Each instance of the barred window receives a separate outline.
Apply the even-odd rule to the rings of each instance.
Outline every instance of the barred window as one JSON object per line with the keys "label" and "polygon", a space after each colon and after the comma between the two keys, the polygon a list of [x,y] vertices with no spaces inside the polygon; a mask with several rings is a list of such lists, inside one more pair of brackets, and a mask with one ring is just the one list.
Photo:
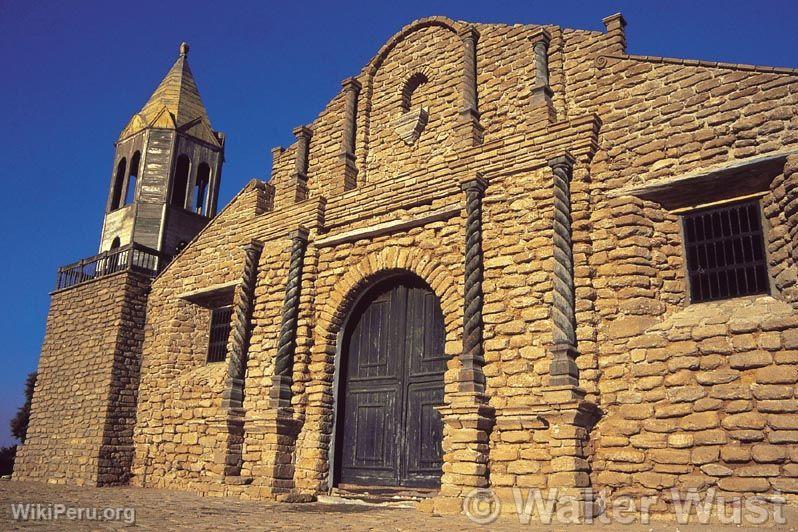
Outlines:
{"label": "barred window", "polygon": [[683,215],[684,237],[691,301],[695,303],[769,292],[769,285],[759,202],[755,200],[693,211]]}
{"label": "barred window", "polygon": [[225,360],[227,352],[227,345],[231,327],[232,306],[216,308],[211,310],[211,321],[207,362],[220,362]]}

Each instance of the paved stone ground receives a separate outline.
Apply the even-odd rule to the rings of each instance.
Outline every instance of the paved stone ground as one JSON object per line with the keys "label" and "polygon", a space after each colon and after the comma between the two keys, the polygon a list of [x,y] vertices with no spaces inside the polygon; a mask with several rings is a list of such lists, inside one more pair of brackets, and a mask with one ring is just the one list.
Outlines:
{"label": "paved stone ground", "polygon": [[[1,481],[0,486],[0,530],[122,530],[134,528],[146,530],[229,530],[233,529],[274,530],[333,530],[356,531],[366,530],[397,531],[422,530],[426,532],[441,530],[471,531],[506,530],[616,530],[633,532],[674,530],[687,531],[720,530],[717,526],[679,526],[657,522],[649,525],[616,525],[545,526],[538,524],[521,525],[515,518],[506,518],[485,527],[471,523],[464,517],[434,517],[412,509],[380,507],[349,504],[283,504],[265,501],[243,501],[231,498],[201,497],[193,493],[128,487],[114,488],[92,488],[49,485],[31,482]],[[16,503],[62,504],[75,507],[112,508],[135,508],[135,523],[126,523],[124,519],[110,522],[86,520],[79,521],[62,518],[56,521],[13,519],[11,506]],[[787,512],[788,523],[772,528],[776,530],[796,530],[798,522],[795,510]],[[745,530],[745,527],[728,527],[728,530]]]}

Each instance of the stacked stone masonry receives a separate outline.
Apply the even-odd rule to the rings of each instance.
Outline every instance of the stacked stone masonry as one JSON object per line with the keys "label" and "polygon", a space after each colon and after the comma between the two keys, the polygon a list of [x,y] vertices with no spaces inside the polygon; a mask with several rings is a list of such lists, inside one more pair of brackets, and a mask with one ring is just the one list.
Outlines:
{"label": "stacked stone masonry", "polygon": [[[332,485],[331,446],[335,442],[339,340],[355,301],[372,283],[400,270],[420,277],[439,298],[445,326],[444,466],[438,496],[427,505],[440,513],[460,508],[460,498],[474,487],[492,487],[511,501],[513,487],[551,489],[579,497],[588,487],[617,494],[664,494],[668,489],[711,488],[733,493],[798,493],[798,247],[798,71],[628,55],[620,15],[606,18],[607,32],[527,25],[471,24],[435,17],[414,22],[392,37],[364,69],[344,87],[291,147],[275,149],[269,184],[253,179],[154,281],[148,303],[134,439],[133,483],[253,498],[326,493]],[[691,305],[679,215],[684,209],[755,194],[763,210],[770,293]],[[241,407],[224,402],[229,367],[207,362],[209,308],[230,302],[246,277],[246,244],[263,245],[258,259]],[[465,354],[466,261],[469,214],[463,184],[479,178],[486,185],[480,201],[482,295],[479,304],[483,359],[475,366]],[[293,244],[291,234],[306,229],[290,379],[275,376]],[[548,87],[537,66],[533,45],[546,38]],[[476,99],[469,91],[467,54],[475,53]],[[712,187],[688,176],[719,176]],[[56,326],[56,294],[47,333]],[[346,111],[354,93],[357,112]],[[271,388],[289,385],[289,394]]]}
{"label": "stacked stone masonry", "polygon": [[25,443],[18,448],[14,471],[14,479],[45,479],[49,482],[85,485],[127,484],[133,457],[132,439],[135,420],[141,351],[147,298],[150,282],[149,278],[133,272],[122,272],[53,293],[31,409],[31,420]]}

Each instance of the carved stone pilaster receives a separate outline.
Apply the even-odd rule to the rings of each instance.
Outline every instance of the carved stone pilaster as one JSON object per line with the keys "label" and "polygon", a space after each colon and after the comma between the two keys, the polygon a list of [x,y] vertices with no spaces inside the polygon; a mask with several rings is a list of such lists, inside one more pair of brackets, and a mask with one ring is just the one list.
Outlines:
{"label": "carved stone pilaster", "polygon": [[257,200],[255,208],[255,214],[258,215],[274,210],[275,186],[271,183],[258,182],[256,186],[257,194]]}
{"label": "carved stone pilaster", "polygon": [[625,29],[627,22],[621,13],[616,13],[604,18],[602,21],[604,24],[607,31],[608,41],[608,46],[610,53],[626,54],[626,42]]}
{"label": "carved stone pilaster", "polygon": [[215,472],[224,483],[248,482],[249,480],[240,478],[244,437],[244,418],[243,401],[244,383],[251,328],[251,322],[254,305],[254,293],[257,280],[258,265],[263,247],[261,242],[254,240],[243,246],[244,256],[244,264],[240,283],[236,286],[233,297],[233,311],[231,317],[231,328],[227,348],[225,389],[222,394],[222,411],[219,416],[207,421],[212,433],[216,435],[218,446],[214,454]]}
{"label": "carved stone pilaster", "polygon": [[345,106],[344,119],[342,137],[342,148],[339,157],[342,165],[343,181],[343,190],[348,190],[354,188],[357,184],[357,170],[355,160],[355,154],[357,107],[358,97],[362,87],[356,78],[348,78],[341,84],[344,90]]}
{"label": "carved stone pilaster", "polygon": [[298,202],[304,201],[308,196],[308,187],[307,182],[308,178],[309,150],[310,139],[312,138],[312,130],[305,126],[299,126],[292,131],[297,140],[296,146],[294,175],[295,179],[295,201]]}
{"label": "carved stone pilaster", "polygon": [[535,63],[535,80],[532,90],[531,103],[533,111],[540,109],[548,116],[549,121],[555,121],[555,114],[552,100],[553,92],[550,85],[548,59],[548,53],[551,40],[550,34],[544,28],[540,28],[529,38],[532,44]]}
{"label": "carved stone pilaster", "polygon": [[308,239],[308,230],[303,227],[291,232],[289,236],[291,240],[291,251],[288,276],[282,312],[281,330],[275,360],[271,392],[270,396],[273,408],[290,408],[293,362],[296,344],[296,338],[304,257]]}
{"label": "carved stone pilaster", "polygon": [[559,508],[562,503],[574,509],[574,502],[578,503],[575,508],[577,512],[576,518],[581,522],[595,516],[597,511],[591,491],[589,437],[590,432],[599,417],[599,411],[594,404],[583,401],[580,397],[574,396],[555,403],[550,403],[552,407],[539,415],[549,426],[549,445],[552,473],[548,478],[548,487],[556,490],[556,499],[555,508]]}
{"label": "carved stone pilaster", "polygon": [[465,276],[464,293],[463,351],[461,357],[461,366],[458,385],[460,391],[484,393],[485,389],[485,379],[482,370],[484,363],[483,340],[483,322],[482,318],[483,296],[482,288],[483,274],[482,229],[482,200],[487,183],[479,174],[476,178],[463,182],[460,187],[466,194],[466,240],[464,272]]}
{"label": "carved stone pilaster", "polygon": [[572,241],[570,184],[573,168],[574,160],[570,155],[566,154],[549,161],[553,176],[554,209],[553,224],[554,261],[553,278],[554,289],[551,308],[552,332],[550,386],[578,386],[579,374],[575,359],[577,354],[576,347],[574,271]]}
{"label": "carved stone pilaster", "polygon": [[294,467],[293,458],[297,435],[301,425],[300,421],[294,418],[282,409],[270,409],[255,417],[248,418],[246,424],[247,446],[247,454],[255,458],[247,465],[254,480],[253,484],[260,486],[261,493],[277,496],[286,493],[291,492],[294,487]]}
{"label": "carved stone pilaster", "polygon": [[253,240],[243,246],[244,254],[244,265],[240,283],[235,288],[233,299],[233,310],[231,318],[231,329],[227,349],[227,362],[226,385],[222,396],[223,400],[222,405],[226,408],[242,408],[244,377],[251,330],[251,320],[254,303],[254,291],[257,280],[257,272],[258,264],[263,247],[261,242]]}
{"label": "carved stone pilaster", "polygon": [[463,74],[461,80],[461,93],[462,105],[457,126],[461,139],[465,146],[474,146],[482,143],[484,130],[479,121],[477,80],[476,63],[476,52],[479,33],[475,27],[468,25],[458,32],[463,45]]}
{"label": "carved stone pilaster", "polygon": [[447,513],[453,508],[458,512],[461,505],[460,498],[475,488],[488,487],[488,457],[490,446],[489,436],[494,422],[494,409],[489,405],[485,391],[482,308],[483,304],[482,283],[483,276],[482,237],[481,219],[482,215],[482,199],[488,182],[478,175],[460,184],[466,195],[466,235],[463,350],[460,358],[461,366],[457,379],[457,391],[446,394],[445,405],[437,408],[442,417],[444,428],[444,468],[439,495],[432,503],[436,511]]}

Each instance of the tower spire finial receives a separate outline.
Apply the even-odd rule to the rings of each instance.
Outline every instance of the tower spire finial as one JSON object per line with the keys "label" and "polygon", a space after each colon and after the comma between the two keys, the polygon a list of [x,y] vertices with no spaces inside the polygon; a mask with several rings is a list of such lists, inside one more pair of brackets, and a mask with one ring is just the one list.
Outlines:
{"label": "tower spire finial", "polygon": [[188,43],[184,42],[183,41],[180,45],[179,49],[179,53],[181,57],[185,57],[187,56],[189,51],[189,47]]}

